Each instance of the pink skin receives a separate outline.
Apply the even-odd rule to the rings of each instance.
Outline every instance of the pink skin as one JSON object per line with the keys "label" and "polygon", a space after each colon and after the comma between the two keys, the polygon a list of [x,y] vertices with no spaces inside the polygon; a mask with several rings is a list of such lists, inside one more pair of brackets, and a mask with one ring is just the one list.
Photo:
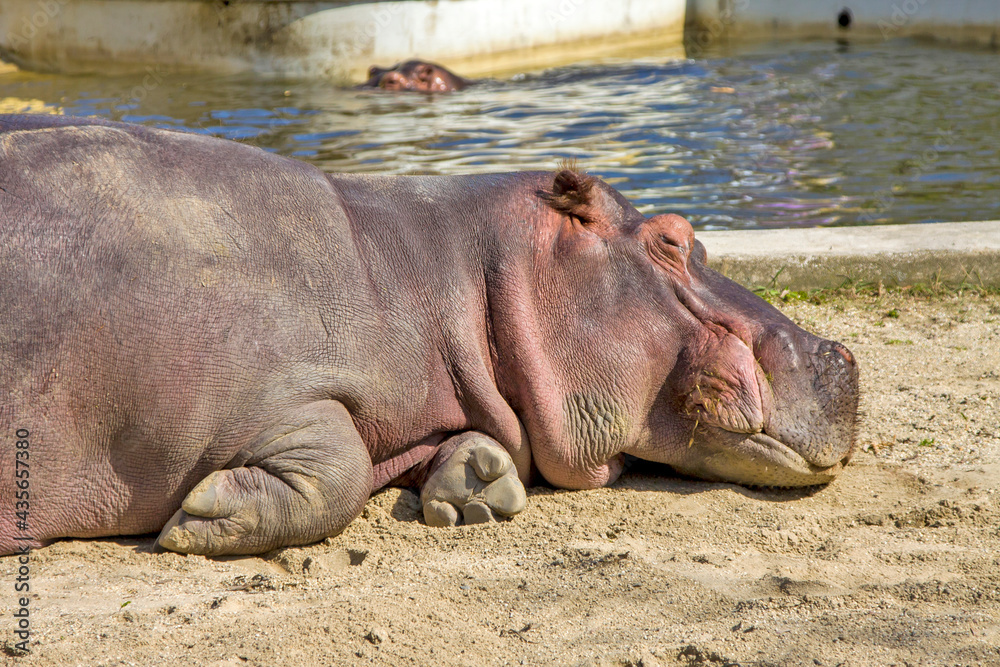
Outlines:
{"label": "pink skin", "polygon": [[[165,546],[194,553],[260,553],[279,546],[309,543],[344,528],[374,490],[388,484],[424,485],[468,438],[509,455],[522,483],[543,480],[563,488],[596,488],[617,479],[626,454],[669,464],[691,475],[746,484],[809,485],[832,480],[853,452],[858,371],[847,348],[808,334],[750,292],[705,267],[705,253],[685,219],[671,214],[644,217],[614,189],[595,178],[570,171],[439,177],[333,175],[253,148],[206,137],[93,120],[0,116],[1,267],[13,267],[0,285],[6,320],[0,320],[0,431],[31,430],[32,463],[31,547],[59,537],[133,534],[158,530],[169,519],[183,535]],[[17,549],[12,523],[0,521],[0,555]],[[13,517],[14,486],[0,482],[0,510]],[[0,457],[13,461],[13,440],[0,440]]]}
{"label": "pink skin", "polygon": [[[530,436],[534,462],[548,482],[566,488],[592,488],[613,482],[622,469],[621,453],[666,463],[698,476],[749,483],[798,485],[830,480],[851,456],[856,405],[856,368],[846,347],[808,335],[752,294],[704,268],[704,252],[686,219],[671,214],[642,219],[617,193],[594,180],[565,171],[556,176],[549,204],[562,215],[536,227],[537,271],[514,279],[518,329],[511,354],[520,360],[509,388],[519,394],[519,413]],[[743,477],[720,452],[730,446],[754,458]],[[619,282],[609,269],[609,255],[629,261],[633,269]],[[595,331],[589,323],[592,312],[601,312],[601,328]],[[779,475],[767,471],[788,462],[795,469]],[[828,385],[831,393],[814,396],[814,384]],[[829,376],[818,381],[810,376],[810,366]],[[649,317],[648,306],[657,304],[663,317]],[[830,423],[815,418],[826,411]],[[573,395],[585,398],[566,405]]]}

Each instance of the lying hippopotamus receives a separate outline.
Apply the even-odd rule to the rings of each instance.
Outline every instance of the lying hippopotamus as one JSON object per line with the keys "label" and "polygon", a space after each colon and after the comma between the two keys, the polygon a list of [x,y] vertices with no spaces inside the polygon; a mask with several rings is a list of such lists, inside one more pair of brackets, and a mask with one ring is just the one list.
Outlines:
{"label": "lying hippopotamus", "polygon": [[411,60],[395,64],[392,68],[370,67],[368,73],[369,79],[358,88],[371,88],[394,91],[405,91],[438,93],[459,91],[471,85],[473,81],[457,75],[438,64],[419,60]]}
{"label": "lying hippopotamus", "polygon": [[[560,488],[585,489],[611,484],[621,473],[625,454],[667,464],[687,475],[753,485],[799,486],[827,483],[838,474],[854,450],[858,389],[856,364],[847,348],[805,332],[755,295],[704,266],[706,254],[687,221],[672,213],[645,218],[616,189],[573,170],[464,176],[333,175],[252,147],[208,137],[97,120],[38,116],[2,116],[0,120],[0,313],[0,459],[4,465],[0,491],[0,554],[66,536],[89,537],[162,531],[157,542],[166,549],[197,554],[251,554],[316,541],[341,530],[356,517],[373,491],[389,484],[418,486],[428,524],[474,523],[515,514],[525,507],[524,485],[540,478]],[[26,511],[20,527],[8,518]]]}

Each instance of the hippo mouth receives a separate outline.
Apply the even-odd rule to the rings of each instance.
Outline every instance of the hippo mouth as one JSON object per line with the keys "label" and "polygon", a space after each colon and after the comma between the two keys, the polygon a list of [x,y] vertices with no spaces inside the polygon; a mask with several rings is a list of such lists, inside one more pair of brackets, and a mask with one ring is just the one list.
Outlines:
{"label": "hippo mouth", "polygon": [[739,440],[719,444],[712,453],[701,458],[690,459],[681,465],[671,464],[677,471],[708,480],[762,487],[798,487],[822,485],[830,482],[838,476],[850,458],[850,454],[832,465],[824,466],[813,464],[786,444],[762,432],[751,434],[729,434],[740,436]]}
{"label": "hippo mouth", "polygon": [[841,460],[826,466],[810,463],[800,454],[784,443],[765,433],[761,432],[752,435],[746,440],[751,442],[762,450],[764,458],[770,459],[783,468],[809,475],[829,475],[831,479],[839,473],[850,458],[849,454]]}

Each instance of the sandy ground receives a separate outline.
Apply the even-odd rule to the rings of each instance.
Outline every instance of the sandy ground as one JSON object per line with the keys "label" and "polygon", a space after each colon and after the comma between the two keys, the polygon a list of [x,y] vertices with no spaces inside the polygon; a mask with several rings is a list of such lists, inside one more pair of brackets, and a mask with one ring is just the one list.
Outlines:
{"label": "sandy ground", "polygon": [[588,493],[530,489],[528,509],[509,523],[433,530],[420,522],[415,494],[390,488],[372,498],[361,516],[343,534],[307,548],[287,549],[263,558],[209,559],[151,552],[152,538],[64,541],[31,554],[31,655],[18,657],[12,649],[15,561],[0,558],[0,661],[14,665],[508,665],[1000,665],[1000,296],[948,295],[926,299],[890,293],[881,297],[837,297],[820,305],[799,301],[781,307],[805,327],[848,344],[862,363],[861,450],[842,477],[826,488],[794,491],[762,490],[679,479],[664,467],[637,464],[612,487]]}

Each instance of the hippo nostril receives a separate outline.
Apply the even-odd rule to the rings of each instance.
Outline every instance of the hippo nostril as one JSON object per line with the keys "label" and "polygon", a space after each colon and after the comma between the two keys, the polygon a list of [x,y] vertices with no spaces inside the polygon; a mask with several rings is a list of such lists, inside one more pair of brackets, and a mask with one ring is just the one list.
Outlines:
{"label": "hippo nostril", "polygon": [[844,346],[839,343],[834,342],[832,346],[833,350],[840,354],[849,364],[854,364],[854,358],[851,352]]}
{"label": "hippo nostril", "polygon": [[838,463],[843,466],[847,466],[851,459],[852,459],[855,452],[857,443],[856,442],[852,442],[846,453]]}

